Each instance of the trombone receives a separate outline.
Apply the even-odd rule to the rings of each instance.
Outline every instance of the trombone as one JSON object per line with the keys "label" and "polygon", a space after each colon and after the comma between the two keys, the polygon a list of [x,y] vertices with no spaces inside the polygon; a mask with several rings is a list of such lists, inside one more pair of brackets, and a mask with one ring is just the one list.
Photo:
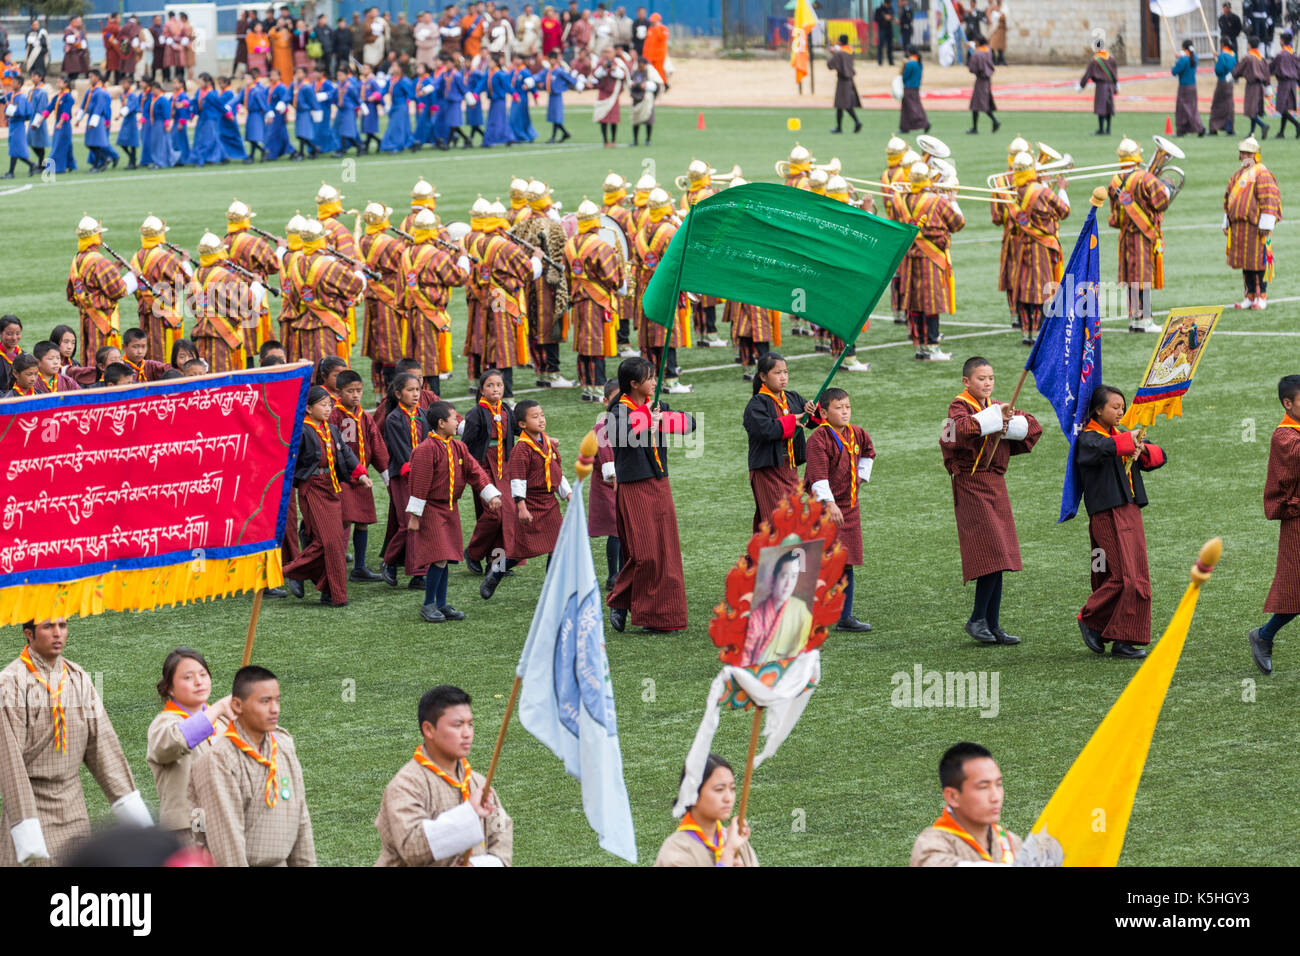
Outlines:
{"label": "trombone", "polygon": [[[841,175],[842,165],[839,157],[833,157],[827,164],[813,164],[809,170],[825,170],[828,176]],[[782,178],[788,178],[791,163],[784,159],[775,161],[775,173]]]}
{"label": "trombone", "polygon": [[[737,164],[732,169],[725,173],[719,173],[715,172],[710,175],[710,180],[713,185],[729,185],[732,180],[742,177],[741,167]],[[687,173],[675,177],[675,185],[680,190],[687,190],[690,181]]]}
{"label": "trombone", "polygon": [[[1008,196],[1008,190],[992,189],[958,184],[946,185],[932,183],[925,191],[937,192],[947,194],[954,199],[984,202],[992,204],[1015,204],[1016,200]],[[902,194],[910,192],[910,184],[903,182],[892,184],[891,188],[895,193]]]}
{"label": "trombone", "polygon": [[896,191],[892,189],[886,191],[878,180],[865,179],[845,176],[841,173],[841,177],[854,188],[852,192],[889,199],[894,196]]}

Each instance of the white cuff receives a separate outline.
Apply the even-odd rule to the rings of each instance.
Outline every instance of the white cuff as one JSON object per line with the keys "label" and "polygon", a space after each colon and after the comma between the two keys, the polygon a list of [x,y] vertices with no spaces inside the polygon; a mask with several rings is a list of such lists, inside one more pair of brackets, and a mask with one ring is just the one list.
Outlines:
{"label": "white cuff", "polygon": [[1230,224],[1228,216],[1226,212],[1223,214],[1222,227],[1224,229],[1228,229]]}
{"label": "white cuff", "polygon": [[323,111],[319,110],[310,110],[309,112],[312,123],[318,123],[323,121]]}
{"label": "white cuff", "polygon": [[46,860],[50,859],[39,820],[35,818],[27,818],[10,829],[18,864],[23,865],[32,860]]}
{"label": "white cuff", "polygon": [[874,459],[870,458],[861,458],[858,464],[858,475],[860,480],[864,482],[869,482],[871,477],[872,472],[874,465]]}
{"label": "white cuff", "polygon": [[287,111],[287,104],[282,101],[275,103],[274,111],[278,113],[283,113]]}
{"label": "white cuff", "polygon": [[1264,213],[1260,215],[1259,221],[1256,227],[1262,231],[1270,231],[1275,228],[1277,220],[1273,214]]}
{"label": "white cuff", "polygon": [[362,291],[364,291],[367,283],[367,279],[364,273],[360,270],[354,270],[354,275],[361,281],[362,285]]}
{"label": "white cuff", "polygon": [[533,279],[539,278],[542,274],[543,268],[543,264],[541,260],[537,258],[531,259],[533,274]]}
{"label": "white cuff", "polygon": [[568,481],[567,477],[562,477],[558,492],[561,499],[566,500],[570,498],[572,491],[571,487]]}
{"label": "white cuff", "polygon": [[457,429],[457,436],[463,436],[466,426],[466,421],[463,417],[458,424]]}
{"label": "white cuff", "polygon": [[255,281],[250,284],[250,289],[254,298],[254,307],[260,307],[267,295],[266,289],[262,286],[260,282]]}
{"label": "white cuff", "polygon": [[1003,427],[1001,405],[993,404],[972,416],[980,426],[980,435],[984,436],[1001,431]]}
{"label": "white cuff", "polygon": [[125,824],[142,827],[153,827],[153,820],[138,790],[134,790],[112,804],[111,808],[118,821]]}
{"label": "white cuff", "polygon": [[133,273],[128,272],[121,276],[126,287],[127,293],[129,295],[135,292],[138,287],[137,279]]}
{"label": "white cuff", "polygon": [[418,517],[423,515],[427,500],[414,497],[409,497],[406,513],[414,515]]}
{"label": "white cuff", "polygon": [[386,486],[390,479],[389,470],[385,469],[381,474],[381,478],[384,482]]}
{"label": "white cuff", "polygon": [[504,868],[505,864],[501,859],[492,854],[485,853],[469,857],[469,865],[472,867],[497,867]]}
{"label": "white cuff", "polygon": [[1065,187],[1062,187],[1058,192],[1058,197],[1063,204],[1068,208],[1070,205],[1070,201]]}
{"label": "white cuff", "polygon": [[834,502],[834,497],[831,491],[828,479],[822,479],[814,482],[811,487],[811,491],[816,499],[821,502]]}
{"label": "white cuff", "polygon": [[5,108],[5,115],[9,117],[13,117],[17,112],[17,105],[11,104]]}
{"label": "white cuff", "polygon": [[492,484],[488,484],[479,495],[485,503],[489,503],[494,500],[501,497],[501,492]]}
{"label": "white cuff", "polygon": [[1017,441],[1022,440],[1027,437],[1028,431],[1028,423],[1026,418],[1022,415],[1014,415],[1009,421],[1006,434],[1006,438],[1010,441]]}
{"label": "white cuff", "polygon": [[284,246],[276,246],[275,253],[278,261],[282,264],[288,248]]}
{"label": "white cuff", "polygon": [[527,494],[527,481],[522,479],[511,479],[510,484],[510,489],[512,498],[526,498]]}
{"label": "white cuff", "polygon": [[438,861],[454,858],[484,840],[483,827],[477,814],[469,803],[463,802],[453,809],[440,814],[435,818],[420,821],[433,858]]}
{"label": "white cuff", "polygon": [[88,122],[90,127],[95,128],[100,124],[101,118],[98,114],[94,114],[89,118]]}
{"label": "white cuff", "polygon": [[369,115],[369,108],[365,103],[361,103],[358,108],[361,115],[365,116]]}
{"label": "white cuff", "polygon": [[191,263],[187,261],[183,261],[181,264],[182,269],[188,277],[192,277],[195,269]]}
{"label": "white cuff", "polygon": [[964,218],[964,214],[962,212],[957,201],[953,200],[949,203],[951,210],[959,216],[959,217]]}
{"label": "white cuff", "polygon": [[272,110],[267,110],[264,115],[264,122],[269,123],[273,122],[275,117],[275,112]]}
{"label": "white cuff", "polygon": [[460,255],[457,260],[457,268],[463,273],[467,274],[471,271],[470,268],[471,264],[467,255]]}
{"label": "white cuff", "polygon": [[602,479],[606,481],[612,481],[616,476],[616,467],[613,461],[602,463],[601,471]]}

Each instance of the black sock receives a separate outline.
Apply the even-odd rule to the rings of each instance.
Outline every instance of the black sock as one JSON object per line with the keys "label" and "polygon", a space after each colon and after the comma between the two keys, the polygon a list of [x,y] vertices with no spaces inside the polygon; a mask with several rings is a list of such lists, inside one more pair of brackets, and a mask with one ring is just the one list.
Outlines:
{"label": "black sock", "polygon": [[989,599],[986,617],[990,629],[995,629],[999,627],[1000,605],[1002,593],[1002,584],[1003,574],[999,571],[989,576],[993,578],[992,592]]}
{"label": "black sock", "polygon": [[366,566],[366,556],[368,541],[368,526],[356,524],[353,531],[353,544],[354,564],[355,570],[363,570]]}
{"label": "black sock", "polygon": [[611,535],[606,538],[606,553],[608,576],[612,578],[616,577],[620,571],[623,563],[622,558],[621,540],[616,536]]}
{"label": "black sock", "polygon": [[651,139],[653,126],[652,122],[644,124],[646,132],[646,145],[651,145]]}
{"label": "black sock", "polygon": [[972,111],[972,128],[978,130],[978,121],[979,115],[978,111]]}
{"label": "black sock", "polygon": [[974,605],[970,619],[971,623],[982,620],[987,621],[995,591],[1000,580],[1000,573],[990,573],[976,579],[976,587]]}
{"label": "black sock", "polygon": [[847,111],[849,118],[854,122],[855,128],[861,125],[859,121],[856,116],[855,109],[849,108]]}
{"label": "black sock", "polygon": [[37,166],[43,167],[45,159],[45,148],[41,147],[31,147],[31,151],[35,153],[37,158],[36,163]]}
{"label": "black sock", "polygon": [[854,617],[854,596],[855,586],[853,566],[846,566],[844,574],[844,579],[846,580],[845,597],[843,606],[840,615],[840,620],[847,620]]}
{"label": "black sock", "polygon": [[617,137],[618,123],[613,123],[609,124],[610,128],[610,142],[613,143],[617,141]]}
{"label": "black sock", "polygon": [[18,159],[19,158],[15,156],[11,156],[10,161],[8,173],[11,177],[13,175]]}
{"label": "black sock", "polygon": [[1098,125],[1098,132],[1105,132],[1106,122],[1105,124],[1106,118],[1100,115],[1097,117]]}
{"label": "black sock", "polygon": [[836,110],[836,129],[839,130],[842,128],[842,122],[843,110],[838,108]]}
{"label": "black sock", "polygon": [[1265,625],[1259,629],[1261,638],[1271,641],[1279,629],[1297,616],[1294,614],[1277,614],[1275,613]]}

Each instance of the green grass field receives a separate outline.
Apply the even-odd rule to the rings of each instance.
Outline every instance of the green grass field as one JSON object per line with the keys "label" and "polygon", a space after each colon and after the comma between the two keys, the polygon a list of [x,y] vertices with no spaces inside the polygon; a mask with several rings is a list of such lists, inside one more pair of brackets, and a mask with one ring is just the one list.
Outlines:
{"label": "green grass field", "polygon": [[[1066,445],[1047,403],[1027,384],[1019,404],[1044,422],[1044,440],[1008,474],[1026,571],[1007,577],[1002,622],[1025,639],[1019,647],[979,647],[962,632],[973,590],[962,586],[949,484],[936,442],[966,356],[985,354],[998,369],[998,397],[1007,398],[1026,356],[996,286],[999,235],[982,204],[962,203],[969,223],[954,245],[959,313],[943,325],[954,363],[922,365],[887,316],[860,339],[871,373],[840,376],[879,452],[873,479],[862,495],[867,565],[858,571],[858,613],[876,628],[867,635],[831,634],[824,647],[823,680],[794,735],[756,776],[750,814],[757,853],[764,864],[906,864],[914,835],[941,809],[935,770],[940,752],[959,739],[990,746],[1006,775],[1005,825],[1024,834],[1135,668],[1133,663],[1093,657],[1081,644],[1074,617],[1089,592],[1087,518],[1056,525]],[[1300,863],[1300,837],[1275,825],[1278,799],[1292,788],[1300,629],[1281,633],[1274,676],[1263,679],[1250,661],[1245,631],[1259,623],[1273,568],[1277,528],[1263,519],[1261,497],[1270,432],[1280,417],[1274,386],[1296,363],[1295,223],[1284,220],[1274,237],[1279,271],[1268,312],[1226,313],[1179,419],[1153,427],[1171,463],[1148,480],[1147,530],[1157,637],[1173,612],[1202,541],[1222,535],[1224,559],[1205,591],[1151,747],[1122,858],[1129,865],[1251,865]],[[278,232],[295,210],[309,211],[320,180],[342,187],[348,208],[379,199],[400,210],[418,174],[437,184],[443,220],[464,219],[475,196],[504,197],[511,176],[543,177],[568,209],[598,194],[610,166],[633,180],[647,169],[669,183],[695,156],[765,181],[798,137],[822,161],[838,153],[848,174],[876,179],[896,114],[867,111],[863,133],[830,136],[827,111],[805,111],[803,133],[789,134],[782,110],[707,111],[707,131],[697,131],[695,110],[660,109],[654,148],[602,150],[594,129],[574,111],[570,144],[242,167],[68,176],[0,200],[7,241],[0,309],[23,317],[28,349],[54,324],[76,319],[63,296],[75,222],[86,211],[112,228],[106,239],[125,254],[135,247],[139,222],[149,211],[167,218],[171,240],[193,249],[204,228],[220,232],[232,196],[250,203],[260,225]],[[430,627],[417,617],[420,595],[379,585],[349,587],[351,606],[335,612],[291,599],[264,604],[255,658],[281,675],[284,725],[299,743],[322,863],[369,866],[380,850],[373,822],[383,786],[417,743],[415,701],[432,684],[455,682],[474,695],[479,734],[473,764],[485,769],[541,582],[542,562],[532,562],[485,604],[467,571],[452,573],[449,600],[470,615],[464,623]],[[719,664],[706,630],[727,570],[748,541],[752,508],[740,415],[750,391],[729,351],[696,349],[680,355],[688,376],[697,391],[674,404],[699,416],[703,456],[671,461],[691,614],[689,630],[671,637],[607,632],[625,766],[642,862],[649,862],[674,824],[669,811],[684,756]],[[237,667],[251,600],[246,596],[211,605],[73,622],[68,656],[103,676],[103,696],[147,801],[155,799],[144,757],[146,727],[160,705],[153,690],[164,653],[179,644],[201,648],[213,665],[218,696]],[[1224,265],[1220,220],[1224,186],[1236,162],[1236,137],[1185,139],[1187,184],[1166,220],[1166,286],[1155,309],[1239,300],[1241,279]],[[610,864],[582,816],[578,784],[515,722],[505,748],[496,786],[514,822],[518,865]],[[933,113],[934,133],[951,144],[963,181],[981,186],[1018,132],[1073,154],[1080,165],[1109,161],[1121,133],[1140,139],[1149,157],[1161,115],[1119,116],[1112,138],[1092,137],[1089,114],[1005,114],[999,135],[965,136],[965,113]],[[891,674],[924,670],[999,672],[998,716],[985,720],[973,709],[897,709],[891,705]],[[1153,346],[1153,336],[1129,335],[1123,318],[1106,323],[1104,377],[1131,395]],[[570,391],[540,396],[569,470],[596,412]],[[805,339],[787,340],[794,388],[810,396],[831,366]],[[1287,202],[1300,194],[1300,143],[1263,144]],[[714,748],[742,765],[750,720],[725,714]],[[1082,221],[1091,182],[1070,187],[1075,212],[1061,232],[1067,251]],[[1103,281],[1115,278],[1114,234],[1103,228]],[[104,800],[86,776],[93,818],[108,816]],[[465,395],[460,364],[444,394]],[[371,535],[370,563],[377,567],[382,526]],[[465,306],[456,296],[457,352]],[[566,349],[562,368],[574,378],[574,354]]]}

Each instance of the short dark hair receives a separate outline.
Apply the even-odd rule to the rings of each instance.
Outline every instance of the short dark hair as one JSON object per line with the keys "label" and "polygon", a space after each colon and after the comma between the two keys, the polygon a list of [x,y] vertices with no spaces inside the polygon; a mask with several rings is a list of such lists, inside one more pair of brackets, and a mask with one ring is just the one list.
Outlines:
{"label": "short dark hair", "polygon": [[418,724],[421,728],[426,721],[435,726],[445,711],[453,707],[462,705],[471,706],[471,696],[461,688],[451,685],[438,685],[423,694],[419,702],[417,712]]}
{"label": "short dark hair", "polygon": [[972,356],[963,363],[962,374],[963,378],[968,377],[972,374],[974,370],[982,366],[987,366],[992,368],[992,362],[981,356]]}
{"label": "short dark hair", "polygon": [[1097,415],[1108,402],[1112,395],[1117,395],[1128,404],[1123,392],[1115,387],[1104,384],[1098,384],[1092,393],[1089,403],[1089,419],[1095,419]]}
{"label": "short dark hair", "polygon": [[205,374],[208,370],[207,363],[200,357],[196,357],[186,362],[181,371],[186,371],[197,365]]}
{"label": "short dark hair", "polygon": [[[1300,375],[1293,374],[1282,377],[1278,384],[1278,393],[1279,401],[1286,399],[1296,400],[1297,393],[1300,393]],[[17,370],[17,366],[15,362],[15,371]]]}
{"label": "short dark hair", "polygon": [[38,361],[51,351],[57,351],[57,346],[52,342],[47,340],[36,343],[32,353]]}
{"label": "short dark hair", "polygon": [[329,355],[320,359],[317,365],[315,376],[315,380],[316,384],[323,384],[335,369],[347,368],[347,361],[341,357],[336,355]]}
{"label": "short dark hair", "polygon": [[340,391],[349,385],[354,384],[363,383],[362,375],[352,369],[348,368],[340,371],[336,379],[336,386]]}
{"label": "short dark hair", "polygon": [[104,345],[96,350],[94,358],[96,366],[107,366],[109,358],[113,352],[121,353],[121,349],[117,346],[111,345]]}
{"label": "short dark hair", "polygon": [[762,377],[772,370],[778,361],[786,361],[783,355],[774,351],[770,351],[760,356],[756,365],[756,371],[753,381],[752,394],[757,395],[764,383]]}
{"label": "short dark hair", "polygon": [[148,338],[147,333],[142,329],[138,327],[130,327],[123,331],[123,344],[128,345],[139,340]]}
{"label": "short dark hair", "polygon": [[655,374],[655,366],[646,358],[642,356],[636,356],[625,359],[621,362],[618,369],[617,383],[620,392],[625,395],[629,393],[634,385],[639,384]]}
{"label": "short dark hair", "polygon": [[318,385],[310,385],[306,399],[306,406],[310,407],[322,401],[328,400],[332,402],[333,398],[329,391],[322,386]]}
{"label": "short dark hair", "polygon": [[232,697],[242,700],[247,700],[251,693],[254,684],[270,680],[279,680],[270,670],[256,665],[247,665],[242,667],[235,673],[232,684]]}
{"label": "short dark hair", "polygon": [[23,324],[19,318],[13,314],[6,314],[0,317],[0,332],[12,325],[17,325],[20,329],[23,328]]}
{"label": "short dark hair", "polygon": [[607,400],[613,394],[621,391],[621,386],[619,380],[615,378],[608,378],[604,384],[603,391],[604,396]]}
{"label": "short dark hair", "polygon": [[135,373],[129,366],[121,362],[114,362],[106,366],[103,373],[103,380],[108,385],[115,385],[124,379],[133,378]]}
{"label": "short dark hair", "polygon": [[501,370],[494,368],[489,368],[481,373],[479,377],[479,388],[481,389],[484,382],[493,377],[501,378],[504,385],[504,375]]}
{"label": "short dark hair", "polygon": [[837,44],[843,45],[847,45],[849,40],[848,34],[841,33],[838,37]]}
{"label": "short dark hair", "polygon": [[29,369],[36,367],[38,363],[36,357],[27,353],[21,353],[13,359],[12,368],[12,372],[15,377],[19,374]]}
{"label": "short dark hair", "polygon": [[942,789],[951,787],[960,791],[965,778],[964,765],[966,761],[979,758],[992,758],[991,752],[983,746],[968,742],[959,742],[948,749],[941,758],[939,765],[939,776]]}
{"label": "short dark hair", "polygon": [[270,351],[275,350],[286,351],[284,346],[278,340],[268,339],[259,347],[258,354],[259,361],[265,358]]}
{"label": "short dark hair", "polygon": [[822,393],[820,404],[823,409],[827,408],[831,402],[850,399],[850,395],[846,390],[836,387],[828,387]]}
{"label": "short dark hair", "polygon": [[431,404],[426,411],[426,419],[429,430],[433,431],[437,429],[438,424],[450,418],[455,410],[449,402],[439,400]]}
{"label": "short dark hair", "polygon": [[174,341],[170,354],[170,363],[174,366],[179,367],[177,363],[179,352],[183,349],[196,356],[199,354],[197,348],[193,342],[188,339],[182,338]]}
{"label": "short dark hair", "polygon": [[526,399],[519,402],[515,405],[514,411],[516,422],[516,427],[519,432],[524,431],[524,421],[528,411],[535,407],[541,407],[538,401],[530,399]]}
{"label": "short dark hair", "polygon": [[394,368],[396,374],[400,374],[413,371],[418,368],[424,370],[420,361],[410,358],[403,358],[398,361]]}
{"label": "short dark hair", "polygon": [[167,655],[162,666],[162,678],[155,687],[164,703],[170,698],[172,684],[177,669],[183,660],[189,659],[195,661],[211,674],[211,669],[201,653],[195,650],[187,648],[176,648]]}
{"label": "short dark hair", "polygon": [[183,374],[180,370],[170,366],[161,376],[161,380],[174,380],[184,378]]}

